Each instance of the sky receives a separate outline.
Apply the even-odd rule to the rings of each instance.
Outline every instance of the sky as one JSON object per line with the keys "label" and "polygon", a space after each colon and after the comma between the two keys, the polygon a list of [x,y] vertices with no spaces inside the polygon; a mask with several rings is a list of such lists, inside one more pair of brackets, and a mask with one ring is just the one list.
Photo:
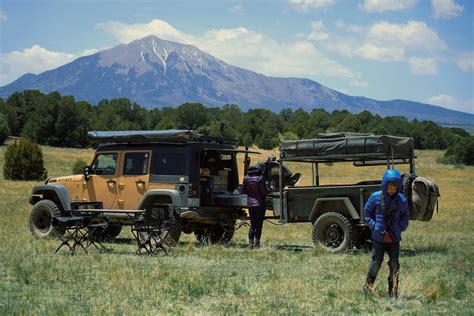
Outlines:
{"label": "sky", "polygon": [[270,76],[307,78],[344,93],[355,96],[363,96],[380,100],[404,99],[438,105],[465,112],[474,113],[474,0],[255,0],[251,1],[223,0],[127,1],[95,0],[0,0],[0,86],[6,85],[26,73],[38,73],[58,67],[79,57],[153,34],[163,39],[194,45],[200,49],[230,64]]}

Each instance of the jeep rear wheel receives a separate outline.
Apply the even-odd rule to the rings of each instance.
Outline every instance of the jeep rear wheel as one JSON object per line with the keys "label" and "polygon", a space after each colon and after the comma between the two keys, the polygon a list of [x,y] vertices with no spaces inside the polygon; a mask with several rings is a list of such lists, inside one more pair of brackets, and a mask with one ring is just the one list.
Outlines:
{"label": "jeep rear wheel", "polygon": [[322,215],[316,220],[313,226],[312,237],[314,245],[321,247],[330,252],[335,253],[346,251],[352,249],[355,237],[355,230],[352,224],[348,218],[340,213],[334,212],[330,212]]}
{"label": "jeep rear wheel", "polygon": [[169,227],[166,238],[165,239],[165,243],[169,246],[175,246],[178,242],[179,241],[182,229],[182,221],[178,216],[177,214],[173,213],[172,219],[170,221]]}
{"label": "jeep rear wheel", "polygon": [[51,237],[57,234],[63,234],[60,231],[54,230],[50,219],[54,216],[60,215],[60,210],[58,206],[51,200],[46,199],[37,202],[33,207],[30,214],[29,219],[29,227],[31,232],[33,236],[40,238]]}

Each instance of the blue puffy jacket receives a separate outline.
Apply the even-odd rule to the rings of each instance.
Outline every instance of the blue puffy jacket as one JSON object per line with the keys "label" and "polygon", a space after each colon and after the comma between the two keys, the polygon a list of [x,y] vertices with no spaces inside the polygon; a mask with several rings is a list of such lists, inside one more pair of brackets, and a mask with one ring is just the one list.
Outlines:
{"label": "blue puffy jacket", "polygon": [[[387,170],[384,174],[382,181],[382,191],[374,192],[369,198],[364,208],[364,214],[365,220],[372,232],[372,239],[384,243],[382,232],[387,231],[391,233],[395,242],[399,242],[401,239],[401,232],[407,229],[409,222],[409,211],[407,198],[401,193],[402,183],[400,173],[396,170]],[[392,203],[397,199],[397,211],[391,222],[388,227],[381,205],[381,195],[384,195],[385,206],[388,213],[392,210]],[[396,182],[398,185],[398,191],[395,199],[392,200],[388,194],[387,189],[389,182]]]}

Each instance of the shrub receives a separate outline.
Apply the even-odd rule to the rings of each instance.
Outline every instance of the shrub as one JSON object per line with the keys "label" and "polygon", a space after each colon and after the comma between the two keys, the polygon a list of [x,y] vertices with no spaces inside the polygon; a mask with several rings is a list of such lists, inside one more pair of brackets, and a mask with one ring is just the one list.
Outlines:
{"label": "shrub", "polygon": [[2,145],[6,139],[7,139],[10,134],[10,131],[6,120],[4,116],[0,114],[0,145]]}
{"label": "shrub", "polygon": [[87,164],[84,160],[80,159],[77,159],[72,168],[72,173],[75,174],[81,174],[83,173],[83,169]]}
{"label": "shrub", "polygon": [[467,137],[461,138],[455,143],[449,147],[444,156],[440,161],[447,164],[457,164],[474,165],[474,136]]}
{"label": "shrub", "polygon": [[4,165],[4,169],[3,171],[5,179],[16,180],[44,180],[47,176],[47,172],[44,165],[43,155],[41,149],[37,144],[25,139],[20,139],[19,143],[16,143],[8,147],[5,153]]}

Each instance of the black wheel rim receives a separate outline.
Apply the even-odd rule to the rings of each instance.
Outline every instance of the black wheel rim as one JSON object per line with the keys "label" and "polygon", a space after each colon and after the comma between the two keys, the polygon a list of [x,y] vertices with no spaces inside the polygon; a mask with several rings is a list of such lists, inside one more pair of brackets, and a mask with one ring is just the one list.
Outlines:
{"label": "black wheel rim", "polygon": [[336,248],[340,246],[342,243],[344,239],[344,232],[342,228],[338,225],[336,224],[330,224],[326,229],[324,233],[324,244],[328,247],[332,248]]}

